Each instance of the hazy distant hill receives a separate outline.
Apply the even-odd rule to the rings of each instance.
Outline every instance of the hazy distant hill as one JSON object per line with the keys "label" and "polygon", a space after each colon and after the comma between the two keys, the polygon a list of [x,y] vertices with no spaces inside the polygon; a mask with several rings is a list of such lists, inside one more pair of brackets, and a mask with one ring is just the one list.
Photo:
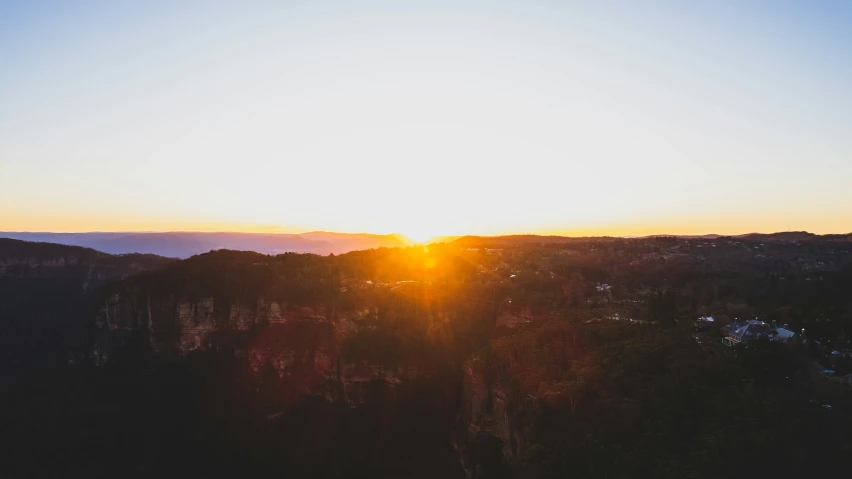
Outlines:
{"label": "hazy distant hill", "polygon": [[463,236],[459,236],[455,235],[453,236],[438,236],[434,237],[429,240],[429,243],[450,243],[457,240]]}
{"label": "hazy distant hill", "polygon": [[[512,245],[543,244],[571,243],[596,239],[596,237],[574,237],[530,235],[508,235],[506,236],[465,236],[455,239],[452,243],[458,246],[470,247]],[[734,236],[736,239],[751,241],[780,242],[827,241],[835,242],[840,241],[852,241],[852,233],[819,235],[806,232],[780,232],[767,234],[759,233],[752,233]],[[716,234],[696,235],[668,235],[662,234],[645,236],[639,238],[676,237],[688,239],[703,239],[710,240],[725,237],[721,235]],[[597,239],[617,239],[613,237],[597,237]]]}
{"label": "hazy distant hill", "polygon": [[478,247],[484,245],[498,246],[505,245],[547,244],[562,243],[568,243],[586,241],[594,238],[584,237],[546,236],[538,235],[509,235],[505,236],[462,236],[451,243],[458,246],[473,247]]}
{"label": "hazy distant hill", "polygon": [[740,239],[755,241],[779,242],[824,241],[852,241],[852,233],[844,234],[836,234],[818,235],[803,231],[793,231],[789,232],[782,232],[765,234],[763,233],[752,233],[735,236]]}
{"label": "hazy distant hill", "polygon": [[645,238],[668,237],[674,237],[690,239],[715,239],[724,235],[716,234],[692,235],[685,235],[663,234],[654,234],[656,235],[640,236],[635,237],[638,238]]}
{"label": "hazy distant hill", "polygon": [[413,242],[401,234],[378,235],[363,233],[340,233],[316,231],[307,233],[300,234],[299,236],[308,240],[327,243],[338,246],[338,251],[333,251],[334,253],[368,249],[380,247],[390,247],[409,246]]}
{"label": "hazy distant hill", "polygon": [[[148,253],[131,253],[119,255],[112,255],[90,248],[78,246],[44,242],[32,242],[0,237],[0,278],[50,278],[55,279],[63,276],[64,272],[75,271],[69,274],[75,279],[89,280],[95,283],[100,281],[122,277],[142,271],[157,269],[175,261],[174,259]],[[24,271],[37,272],[40,274],[17,274]]]}
{"label": "hazy distant hill", "polygon": [[299,235],[293,234],[178,232],[148,233],[129,233],[107,232],[85,233],[52,233],[0,232],[0,237],[39,242],[47,242],[91,248],[110,254],[147,253],[170,257],[184,258],[218,249],[248,250],[268,254],[278,254],[286,252],[311,253],[319,254],[344,253],[349,251],[382,247],[407,246],[411,241],[400,235],[349,234],[320,232],[313,232]]}

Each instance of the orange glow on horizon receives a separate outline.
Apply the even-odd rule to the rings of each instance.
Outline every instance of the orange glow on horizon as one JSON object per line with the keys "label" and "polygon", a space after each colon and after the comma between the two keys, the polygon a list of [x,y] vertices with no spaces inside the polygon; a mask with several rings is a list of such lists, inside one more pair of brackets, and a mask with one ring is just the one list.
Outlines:
{"label": "orange glow on horizon", "polygon": [[[648,6],[535,5],[531,2],[479,6],[295,8],[288,2],[271,2],[263,8],[180,8],[181,15],[164,14],[158,7],[100,10],[74,15],[36,9],[13,9],[9,24],[34,26],[25,15],[44,15],[45,31],[24,29],[2,65],[13,74],[0,77],[0,231],[39,232],[230,232],[295,234],[315,231],[404,235],[419,243],[440,236],[534,234],[613,236],[731,234],[801,230],[822,234],[852,232],[852,205],[848,89],[842,72],[850,71],[844,25],[826,23],[824,35],[794,28],[779,30],[775,15],[743,16],[728,9],[706,16],[703,8],[654,9]],[[185,18],[198,18],[187,28],[175,28]]]}

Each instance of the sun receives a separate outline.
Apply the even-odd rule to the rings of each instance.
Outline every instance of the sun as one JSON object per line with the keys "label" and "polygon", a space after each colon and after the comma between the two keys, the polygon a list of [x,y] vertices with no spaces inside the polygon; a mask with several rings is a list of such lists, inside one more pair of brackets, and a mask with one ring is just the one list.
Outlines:
{"label": "sun", "polygon": [[425,229],[415,228],[407,229],[407,231],[403,234],[412,241],[417,244],[428,244],[430,240],[436,236],[433,231]]}

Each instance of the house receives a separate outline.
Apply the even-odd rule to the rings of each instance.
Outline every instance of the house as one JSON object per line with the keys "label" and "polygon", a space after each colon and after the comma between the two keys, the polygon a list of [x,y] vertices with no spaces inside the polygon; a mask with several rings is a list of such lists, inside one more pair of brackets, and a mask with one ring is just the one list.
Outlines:
{"label": "house", "polygon": [[718,329],[725,324],[719,324],[713,316],[704,316],[697,318],[694,322],[696,329],[701,330],[705,330]]}
{"label": "house", "polygon": [[775,328],[759,320],[747,320],[749,321],[735,323],[723,328],[723,332],[727,335],[722,340],[723,344],[732,347],[753,339],[768,339],[772,341],[786,342],[796,334],[784,328]]}
{"label": "house", "polygon": [[750,321],[734,323],[722,329],[725,335],[722,341],[726,346],[733,347],[749,340],[760,337],[763,335],[768,334],[766,325],[762,321],[754,320],[748,320]]}
{"label": "house", "polygon": [[792,338],[796,334],[792,331],[780,327],[775,329],[776,334],[772,336],[772,340],[785,343]]}

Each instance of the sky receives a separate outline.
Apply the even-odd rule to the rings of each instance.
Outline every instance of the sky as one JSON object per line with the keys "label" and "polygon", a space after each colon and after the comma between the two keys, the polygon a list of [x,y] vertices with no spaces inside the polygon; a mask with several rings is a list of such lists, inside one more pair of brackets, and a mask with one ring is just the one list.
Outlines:
{"label": "sky", "polygon": [[500,1],[197,1],[0,1],[0,231],[312,231],[403,233],[419,241],[433,235],[537,233],[576,235],[737,233],[803,230],[820,233],[852,232],[852,1]]}

